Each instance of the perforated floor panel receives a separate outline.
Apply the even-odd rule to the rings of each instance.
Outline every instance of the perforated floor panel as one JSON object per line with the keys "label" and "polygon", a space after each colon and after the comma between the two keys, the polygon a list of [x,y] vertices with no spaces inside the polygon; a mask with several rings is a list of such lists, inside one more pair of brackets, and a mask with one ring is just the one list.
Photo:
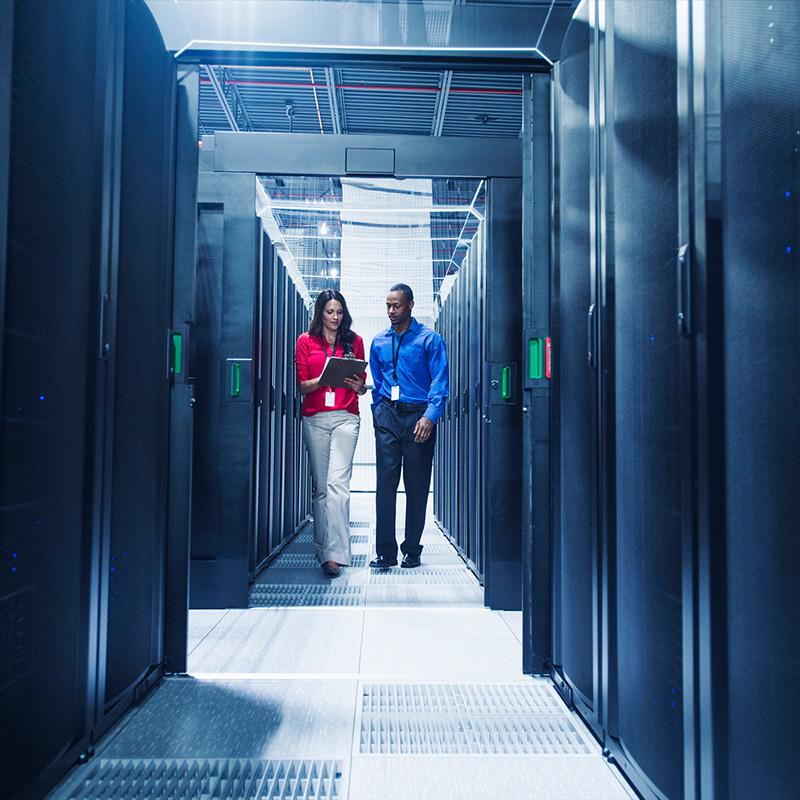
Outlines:
{"label": "perforated floor panel", "polygon": [[[294,538],[293,542],[299,544],[313,544],[313,533],[309,532],[299,534]],[[351,534],[350,537],[351,543],[356,544],[363,544],[368,543],[370,538],[369,534]]]}
{"label": "perforated floor panel", "polygon": [[448,544],[424,544],[423,553],[423,557],[426,555],[457,554],[455,548]]}
{"label": "perforated floor panel", "polygon": [[249,603],[250,607],[311,606],[348,606],[361,605],[363,601],[362,588],[358,586],[336,586],[300,584],[258,584],[251,587]]}
{"label": "perforated floor panel", "polygon": [[417,753],[448,754],[522,754],[589,755],[590,749],[568,717],[554,714],[538,715],[371,715],[362,716],[360,739],[360,752],[378,754],[412,754]]}
{"label": "perforated floor panel", "polygon": [[[270,566],[274,568],[318,568],[319,564],[315,555],[311,554],[284,553],[280,555],[274,560]],[[367,560],[367,556],[363,554],[351,556],[351,567],[360,568],[366,566]]]}
{"label": "perforated floor panel", "polygon": [[351,521],[349,526],[351,529],[356,528],[372,528],[372,522],[359,521],[353,522]]}
{"label": "perforated floor panel", "polygon": [[331,800],[341,797],[342,766],[338,761],[324,760],[185,759],[97,759],[76,771],[75,779],[53,796],[53,800],[134,800],[210,800],[215,797],[242,800]]}
{"label": "perforated floor panel", "polygon": [[368,581],[371,585],[404,584],[457,585],[478,585],[473,575],[463,568],[429,567],[422,566],[414,569],[408,569],[397,567],[386,570],[371,570]]}
{"label": "perforated floor panel", "polygon": [[564,709],[550,688],[539,685],[508,684],[504,685],[436,684],[364,684],[362,694],[362,709],[365,714],[441,714],[465,713],[471,715],[480,714],[564,714]]}

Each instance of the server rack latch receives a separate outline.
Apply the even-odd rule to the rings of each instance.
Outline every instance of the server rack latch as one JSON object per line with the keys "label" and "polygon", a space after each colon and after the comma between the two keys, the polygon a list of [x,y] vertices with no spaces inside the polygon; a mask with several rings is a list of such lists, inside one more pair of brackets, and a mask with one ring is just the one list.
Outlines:
{"label": "server rack latch", "polygon": [[677,326],[679,335],[688,337],[691,333],[691,268],[688,244],[684,244],[679,247],[677,258],[677,279],[678,295]]}

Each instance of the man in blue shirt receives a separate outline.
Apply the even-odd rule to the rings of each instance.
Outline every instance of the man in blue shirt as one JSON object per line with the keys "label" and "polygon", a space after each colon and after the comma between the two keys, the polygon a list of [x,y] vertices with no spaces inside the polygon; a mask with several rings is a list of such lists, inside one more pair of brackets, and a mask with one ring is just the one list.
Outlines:
{"label": "man in blue shirt", "polygon": [[377,484],[376,489],[376,556],[369,567],[384,569],[397,565],[396,516],[396,495],[402,467],[406,496],[405,536],[401,548],[404,555],[402,567],[411,568],[419,566],[422,549],[420,541],[425,522],[435,442],[435,426],[442,413],[448,393],[448,367],[444,342],[439,334],[412,318],[413,292],[406,284],[391,286],[386,302],[391,327],[373,340],[370,352],[370,368],[373,380],[372,406],[376,441]]}

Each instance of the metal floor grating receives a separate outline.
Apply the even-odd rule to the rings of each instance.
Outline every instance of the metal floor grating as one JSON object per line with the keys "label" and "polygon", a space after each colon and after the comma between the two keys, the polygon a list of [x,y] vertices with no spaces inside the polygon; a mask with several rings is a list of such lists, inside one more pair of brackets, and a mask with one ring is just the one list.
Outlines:
{"label": "metal floor grating", "polygon": [[372,523],[368,521],[354,521],[356,522],[351,521],[349,524],[350,529],[357,528],[366,528],[368,529],[372,527]]}
{"label": "metal floor grating", "polygon": [[[313,533],[308,532],[299,534],[294,538],[293,542],[300,544],[313,544],[314,538]],[[351,534],[350,539],[352,544],[361,543],[369,543],[369,534]]]}
{"label": "metal floor grating", "polygon": [[449,568],[443,567],[422,567],[408,569],[397,567],[386,570],[371,570],[368,581],[372,585],[406,584],[447,585],[477,585],[476,580],[472,574],[462,567]]}
{"label": "metal floor grating", "polygon": [[[307,554],[285,553],[278,556],[270,565],[271,568],[318,568],[319,564],[314,554]],[[363,554],[351,556],[351,567],[365,567],[367,564],[367,557]]]}
{"label": "metal floor grating", "polygon": [[256,584],[251,587],[249,602],[250,607],[318,606],[352,606],[361,605],[363,601],[362,588],[358,586],[334,586],[307,584]]}
{"label": "metal floor grating", "polygon": [[207,800],[226,798],[241,800],[332,800],[341,796],[342,767],[340,762],[329,760],[186,759],[98,759],[77,770],[80,779],[67,785],[53,796],[53,800],[189,800]]}
{"label": "metal floor grating", "polygon": [[504,685],[382,684],[364,684],[362,695],[362,709],[365,714],[446,714],[462,713],[471,715],[488,714],[564,714],[564,709],[549,686],[508,684]]}
{"label": "metal floor grating", "polygon": [[458,554],[455,548],[448,544],[427,544],[423,543],[423,557],[426,555],[434,555],[451,554],[456,557]]}
{"label": "metal floor grating", "polygon": [[540,715],[414,715],[400,716],[364,714],[361,719],[360,736],[360,752],[372,754],[480,754],[487,755],[510,754],[567,755],[588,755],[591,751],[567,715],[548,714]]}

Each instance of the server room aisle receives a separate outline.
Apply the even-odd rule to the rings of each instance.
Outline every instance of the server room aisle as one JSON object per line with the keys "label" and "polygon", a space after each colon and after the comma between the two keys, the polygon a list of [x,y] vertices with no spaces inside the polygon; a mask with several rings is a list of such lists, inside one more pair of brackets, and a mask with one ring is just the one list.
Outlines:
{"label": "server room aisle", "polygon": [[[253,586],[250,609],[191,611],[189,677],[169,678],[108,737],[88,766],[78,768],[56,797],[295,798],[512,800],[632,798],[576,716],[568,711],[548,681],[521,676],[521,614],[484,609],[481,588],[431,520],[423,536],[423,568],[371,574],[366,566],[373,534],[374,494],[355,494],[351,510],[354,565],[335,580],[323,578],[314,562],[310,533],[301,533]],[[151,784],[150,792],[137,793],[143,782]],[[403,520],[401,495],[398,519]]]}

